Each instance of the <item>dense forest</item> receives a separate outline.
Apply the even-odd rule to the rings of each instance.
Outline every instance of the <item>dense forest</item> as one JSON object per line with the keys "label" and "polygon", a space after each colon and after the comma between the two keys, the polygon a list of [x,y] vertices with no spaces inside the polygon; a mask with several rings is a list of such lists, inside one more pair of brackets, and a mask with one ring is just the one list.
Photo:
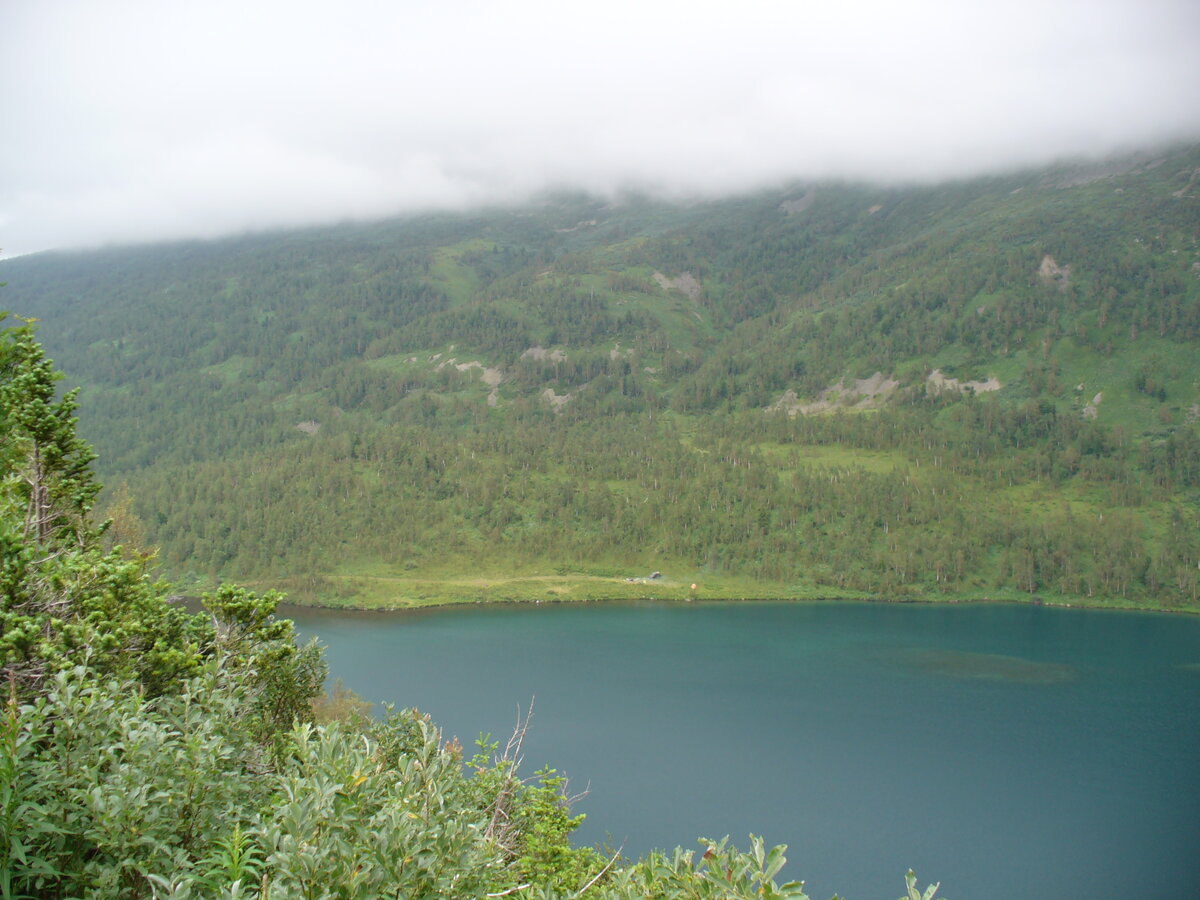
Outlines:
{"label": "dense forest", "polygon": [[[196,591],[232,577],[314,602],[393,605],[450,600],[654,595],[699,596],[988,597],[1196,609],[1200,598],[1200,148],[931,186],[804,184],[747,197],[674,205],[633,196],[612,201],[562,194],[525,207],[167,245],[36,255],[0,263],[4,308],[39,319],[40,337],[85,399],[79,428],[100,449],[110,541],[154,545],[167,574]],[[642,576],[657,569],[667,576],[648,588]]]}
{"label": "dense forest", "polygon": [[[464,898],[497,897],[682,898],[804,898],[801,882],[775,883],[785,852],[752,836],[749,852],[739,852],[726,841],[701,841],[703,852],[652,853],[639,862],[569,843],[581,817],[571,815],[559,774],[546,767],[527,780],[517,770],[522,730],[505,747],[484,737],[472,756],[416,711],[388,710],[377,719],[344,690],[321,696],[326,666],[317,646],[297,647],[291,622],[274,618],[280,595],[225,585],[203,597],[205,613],[191,614],[168,601],[169,586],[151,580],[147,554],[128,544],[106,550],[103,537],[111,524],[93,516],[99,485],[91,474],[92,450],[75,432],[75,394],[56,395],[55,372],[27,324],[0,328],[0,672],[6,692],[0,720],[0,898]],[[906,883],[909,900],[930,900],[937,886],[921,894],[910,871]]]}

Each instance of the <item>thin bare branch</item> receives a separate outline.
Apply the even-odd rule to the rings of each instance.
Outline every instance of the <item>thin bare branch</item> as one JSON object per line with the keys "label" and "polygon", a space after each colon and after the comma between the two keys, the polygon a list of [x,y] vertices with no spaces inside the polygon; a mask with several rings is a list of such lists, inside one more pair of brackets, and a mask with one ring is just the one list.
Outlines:
{"label": "thin bare branch", "polygon": [[499,892],[491,893],[484,895],[489,898],[496,898],[510,895],[522,891],[531,887],[531,883],[526,883]]}
{"label": "thin bare branch", "polygon": [[622,844],[603,868],[590,880],[574,894],[572,896],[571,900],[575,900],[583,895],[586,891],[600,880],[616,862],[624,848],[624,844]]}

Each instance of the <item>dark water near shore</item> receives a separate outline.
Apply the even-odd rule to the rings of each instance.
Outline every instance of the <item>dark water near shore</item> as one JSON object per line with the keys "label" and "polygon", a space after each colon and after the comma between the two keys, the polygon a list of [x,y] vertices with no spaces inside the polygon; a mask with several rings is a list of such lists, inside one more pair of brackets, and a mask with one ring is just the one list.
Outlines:
{"label": "dark water near shore", "polygon": [[787,876],[804,878],[815,900],[838,893],[853,900],[892,900],[903,892],[903,873],[912,866],[922,881],[939,880],[949,900],[1004,900],[1015,895],[1053,898],[1200,897],[1200,620],[1174,616],[1025,607],[762,603],[468,608],[409,613],[344,613],[291,608],[282,611],[326,644],[332,673],[366,698],[421,708],[468,747],[481,730],[506,737],[520,707],[537,697],[523,771],[551,763],[589,794],[576,808],[588,815],[580,840],[624,845],[628,856],[729,834],[745,849],[749,831],[789,846]]}

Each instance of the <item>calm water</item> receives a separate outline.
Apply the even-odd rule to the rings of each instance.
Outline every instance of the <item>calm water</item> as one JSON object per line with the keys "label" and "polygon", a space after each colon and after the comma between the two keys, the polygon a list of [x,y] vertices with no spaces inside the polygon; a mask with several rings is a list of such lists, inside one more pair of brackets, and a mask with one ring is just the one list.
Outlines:
{"label": "calm water", "polygon": [[816,900],[838,892],[852,900],[892,900],[902,893],[904,871],[913,866],[921,880],[940,880],[949,900],[1005,900],[1018,894],[1051,898],[1200,897],[1200,620],[1172,616],[995,606],[808,605],[766,604],[612,605],[476,608],[416,613],[336,613],[291,609],[285,612],[326,644],[332,673],[366,698],[419,707],[469,747],[480,731],[507,736],[518,710],[537,697],[523,767],[527,775],[548,761],[570,777],[572,790],[591,789],[576,810],[588,813],[581,840],[624,845],[628,856],[729,834],[744,848],[750,831],[789,846],[787,875],[804,878]]}

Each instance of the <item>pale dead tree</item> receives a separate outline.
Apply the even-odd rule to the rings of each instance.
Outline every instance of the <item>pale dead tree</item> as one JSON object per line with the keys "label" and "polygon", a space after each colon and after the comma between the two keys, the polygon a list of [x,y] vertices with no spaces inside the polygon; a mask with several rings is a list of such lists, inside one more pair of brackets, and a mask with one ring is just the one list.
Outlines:
{"label": "pale dead tree", "polygon": [[44,544],[50,536],[50,525],[53,519],[53,513],[51,508],[49,488],[42,463],[40,446],[34,442],[30,471],[26,478],[30,495],[24,530],[26,541],[34,534],[38,544]]}
{"label": "pale dead tree", "polygon": [[[531,723],[535,698],[531,698],[530,704],[524,714],[518,704],[515,726],[502,751],[493,757],[494,768],[500,775],[500,783],[488,808],[489,822],[483,834],[513,860],[520,855],[522,836],[516,816],[519,794],[526,781],[517,775],[523,760],[523,745]],[[564,806],[570,807],[587,795],[588,790],[572,795],[567,792],[568,783],[564,780],[560,800]],[[621,849],[595,877],[572,896],[577,898],[600,879],[618,859],[621,851]],[[498,897],[518,893],[530,887],[530,884],[520,884],[505,891],[487,896]]]}
{"label": "pale dead tree", "polygon": [[534,697],[532,698],[524,718],[518,704],[516,723],[502,753],[494,758],[495,769],[502,774],[501,783],[490,806],[490,819],[484,835],[511,856],[515,856],[519,848],[520,836],[517,823],[513,819],[514,805],[522,783],[516,773],[523,759],[522,748],[533,714]]}

